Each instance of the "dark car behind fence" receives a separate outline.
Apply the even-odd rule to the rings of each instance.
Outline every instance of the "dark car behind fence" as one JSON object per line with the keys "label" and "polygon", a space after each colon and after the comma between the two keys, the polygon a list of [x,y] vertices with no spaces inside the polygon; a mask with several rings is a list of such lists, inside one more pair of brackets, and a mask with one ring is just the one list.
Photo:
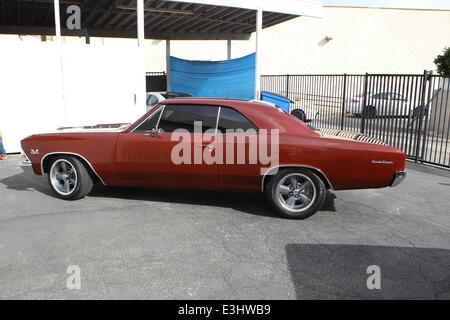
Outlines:
{"label": "dark car behind fence", "polygon": [[262,76],[262,90],[284,95],[299,105],[318,108],[319,114],[312,120],[311,124],[319,128],[329,128],[363,133],[377,138],[390,145],[405,151],[407,157],[416,161],[436,165],[450,169],[450,76],[433,75],[427,71],[422,74],[410,75],[375,74],[355,75],[346,74],[336,75],[268,75]]}

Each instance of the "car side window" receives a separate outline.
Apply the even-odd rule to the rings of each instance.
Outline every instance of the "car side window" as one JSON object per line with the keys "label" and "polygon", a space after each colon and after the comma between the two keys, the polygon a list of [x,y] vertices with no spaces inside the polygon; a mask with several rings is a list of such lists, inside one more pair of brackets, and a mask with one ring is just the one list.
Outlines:
{"label": "car side window", "polygon": [[406,99],[402,96],[398,94],[392,94],[392,99],[395,100],[406,101]]}
{"label": "car side window", "polygon": [[159,103],[159,99],[154,95],[149,95],[147,98],[147,111],[154,107],[155,105]]}
{"label": "car side window", "polygon": [[215,130],[216,126],[217,118],[219,107],[215,106],[199,105],[183,105],[166,105],[165,107],[159,123],[158,128],[162,132],[170,133],[178,129],[184,129],[191,133],[194,133],[194,121],[201,121],[202,129],[203,134],[207,130],[211,129]]}
{"label": "car side window", "polygon": [[161,108],[156,112],[154,113],[138,126],[133,132],[147,132],[156,129],[162,110],[162,108]]}
{"label": "car side window", "polygon": [[234,130],[241,129],[245,131],[250,129],[258,131],[258,128],[247,118],[239,112],[231,108],[222,107],[220,113],[218,128],[219,132],[226,133],[226,131],[231,129]]}
{"label": "car side window", "polygon": [[385,93],[378,93],[380,94],[376,94],[372,97],[375,99],[388,99],[390,98],[389,94]]}

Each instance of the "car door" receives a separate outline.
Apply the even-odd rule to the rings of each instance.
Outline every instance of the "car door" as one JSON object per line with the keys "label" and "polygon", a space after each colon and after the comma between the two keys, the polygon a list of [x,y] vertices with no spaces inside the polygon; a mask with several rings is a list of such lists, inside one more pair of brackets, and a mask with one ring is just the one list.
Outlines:
{"label": "car door", "polygon": [[261,165],[258,152],[259,129],[246,117],[241,113],[233,108],[221,107],[219,114],[218,129],[217,135],[218,135],[216,146],[219,149],[223,150],[223,163],[219,164],[219,181],[220,187],[228,189],[257,190],[260,188],[261,176]]}
{"label": "car door", "polygon": [[[119,135],[117,145],[117,167],[123,185],[130,185],[214,188],[218,186],[218,170],[216,164],[207,164],[203,161],[196,163],[194,157],[197,153],[210,152],[211,136],[201,134],[208,129],[215,131],[219,107],[198,105],[167,104],[162,106],[130,132],[126,132]],[[195,123],[202,123],[200,134],[194,134]],[[183,143],[183,149],[181,153],[186,161],[180,161],[179,153],[181,143]],[[184,131],[179,133],[180,129]]]}
{"label": "car door", "polygon": [[386,93],[379,93],[372,96],[372,99],[370,99],[368,105],[374,105],[377,111],[377,115],[381,116],[382,115],[388,115],[391,111],[390,112],[391,107],[390,94]]}

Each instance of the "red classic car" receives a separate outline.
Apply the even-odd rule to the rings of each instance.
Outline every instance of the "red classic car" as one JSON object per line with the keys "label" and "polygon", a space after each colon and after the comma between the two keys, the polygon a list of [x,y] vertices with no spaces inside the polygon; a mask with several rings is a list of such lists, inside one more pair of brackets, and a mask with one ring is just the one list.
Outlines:
{"label": "red classic car", "polygon": [[269,201],[275,210],[284,217],[301,219],[313,215],[324,203],[327,189],[341,190],[348,189],[379,188],[398,185],[405,176],[405,153],[364,135],[338,131],[314,131],[300,120],[273,105],[262,102],[227,99],[199,98],[168,99],[155,106],[141,118],[126,128],[70,131],[33,135],[22,140],[22,147],[27,159],[21,166],[27,171],[40,175],[47,175],[49,184],[59,198],[71,200],[79,199],[89,194],[94,184],[98,182],[110,186],[152,186],[209,189],[261,191],[266,193]]}

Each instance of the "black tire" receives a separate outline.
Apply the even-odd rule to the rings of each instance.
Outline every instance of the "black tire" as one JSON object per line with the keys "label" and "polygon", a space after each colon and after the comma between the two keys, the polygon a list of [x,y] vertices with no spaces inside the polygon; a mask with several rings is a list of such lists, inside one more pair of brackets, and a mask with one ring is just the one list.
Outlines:
{"label": "black tire", "polygon": [[362,116],[367,119],[371,119],[376,118],[377,114],[377,110],[376,109],[374,106],[366,106],[363,111]]}
{"label": "black tire", "polygon": [[[48,182],[57,197],[66,200],[77,200],[83,198],[90,193],[94,185],[92,177],[88,170],[82,162],[78,159],[74,157],[70,156],[59,156],[53,159],[48,168]],[[74,177],[75,175],[76,182],[73,188],[68,191],[68,194],[64,194],[55,187],[52,183],[56,183],[55,178],[52,172],[56,171],[56,164],[65,162],[69,162],[75,172]],[[62,185],[64,183],[59,183]]]}
{"label": "black tire", "polygon": [[306,122],[306,115],[304,111],[299,109],[296,109],[292,111],[291,114],[297,118],[303,121],[304,122]]}
{"label": "black tire", "polygon": [[412,114],[412,118],[419,119],[422,117],[422,118],[426,116],[428,112],[428,108],[427,107],[419,106],[417,107],[415,107]]}
{"label": "black tire", "polygon": [[[266,188],[266,194],[270,203],[278,214],[284,218],[297,219],[305,219],[315,214],[317,211],[321,209],[325,201],[327,190],[324,181],[310,170],[302,168],[294,168],[290,169],[283,169],[270,179]],[[292,209],[287,208],[287,204],[282,202],[281,197],[286,196],[280,194],[277,190],[285,179],[290,179],[291,176],[297,177],[297,183],[301,178],[310,183],[312,183],[311,188],[314,192],[314,195],[310,194],[303,194],[311,197],[311,200],[304,208]],[[299,199],[294,203],[301,202],[300,206],[303,205],[303,200]],[[289,199],[294,196],[286,195]]]}

